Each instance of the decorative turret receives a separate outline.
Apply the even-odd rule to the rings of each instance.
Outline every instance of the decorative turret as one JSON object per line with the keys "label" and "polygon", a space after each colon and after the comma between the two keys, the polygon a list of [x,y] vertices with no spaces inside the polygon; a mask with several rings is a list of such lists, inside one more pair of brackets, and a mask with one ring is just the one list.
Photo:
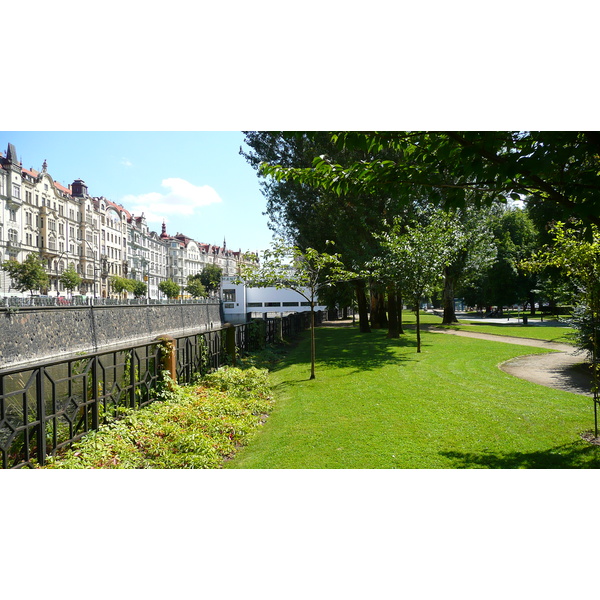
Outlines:
{"label": "decorative turret", "polygon": [[88,189],[84,181],[80,179],[74,181],[71,187],[72,195],[76,197],[83,197],[88,195]]}

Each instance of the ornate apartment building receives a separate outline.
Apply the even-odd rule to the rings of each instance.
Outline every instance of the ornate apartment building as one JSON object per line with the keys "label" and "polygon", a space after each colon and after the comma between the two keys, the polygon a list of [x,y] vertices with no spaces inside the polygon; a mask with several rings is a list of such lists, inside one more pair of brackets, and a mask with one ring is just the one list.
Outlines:
{"label": "ornate apartment building", "polygon": [[[0,263],[10,258],[21,262],[31,253],[36,253],[43,261],[50,280],[49,288],[42,292],[48,295],[60,295],[64,293],[60,279],[62,272],[71,265],[83,279],[78,293],[101,297],[117,296],[111,290],[110,279],[115,275],[147,282],[149,298],[159,298],[158,283],[170,278],[183,288],[187,283],[188,276],[198,273],[209,263],[221,267],[224,276],[235,276],[244,260],[243,253],[227,250],[225,242],[222,247],[200,243],[182,234],[168,235],[164,223],[160,235],[150,230],[143,214],[136,217],[123,207],[103,197],[90,197],[85,181],[77,179],[68,188],[53,180],[48,172],[46,160],[40,172],[33,169],[24,169],[18,160],[15,146],[9,143],[5,156],[0,152]],[[6,272],[0,269],[0,296],[19,295]]]}

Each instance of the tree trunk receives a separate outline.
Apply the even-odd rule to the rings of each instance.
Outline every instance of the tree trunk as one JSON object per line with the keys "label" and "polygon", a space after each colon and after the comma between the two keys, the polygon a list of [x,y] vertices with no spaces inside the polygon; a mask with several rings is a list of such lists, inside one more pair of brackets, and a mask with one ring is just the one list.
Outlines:
{"label": "tree trunk", "polygon": [[388,285],[387,291],[388,305],[388,332],[386,337],[391,339],[399,337],[398,317],[396,303],[396,291],[394,283]]}
{"label": "tree trunk", "polygon": [[369,323],[369,319],[365,289],[366,285],[364,280],[359,280],[355,282],[355,289],[357,301],[359,317],[359,331],[362,333],[370,333],[371,329]]}
{"label": "tree trunk", "polygon": [[458,323],[458,319],[456,317],[454,305],[454,288],[455,284],[454,277],[449,273],[449,269],[445,267],[444,279],[443,302],[443,319],[442,324],[446,324],[449,325],[454,323]]}
{"label": "tree trunk", "polygon": [[421,353],[421,345],[420,322],[420,305],[419,298],[416,298],[416,326],[417,348],[417,353]]}
{"label": "tree trunk", "polygon": [[316,348],[315,343],[315,330],[314,307],[314,302],[311,302],[311,373],[310,378],[311,380],[315,379],[315,359],[316,351],[315,353]]}
{"label": "tree trunk", "polygon": [[387,317],[385,307],[385,297],[379,285],[375,285],[371,287],[371,327],[374,329],[380,329],[387,326]]}
{"label": "tree trunk", "polygon": [[530,313],[531,316],[535,316],[536,314],[535,301],[535,297],[534,293],[530,293],[529,295]]}

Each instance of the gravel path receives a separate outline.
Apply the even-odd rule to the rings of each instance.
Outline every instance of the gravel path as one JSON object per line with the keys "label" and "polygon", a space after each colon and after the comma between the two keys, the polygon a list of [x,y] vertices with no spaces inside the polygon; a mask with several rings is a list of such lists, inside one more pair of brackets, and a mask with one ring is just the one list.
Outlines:
{"label": "gravel path", "polygon": [[[421,329],[436,333],[447,334],[525,346],[543,348],[556,351],[546,354],[525,355],[500,363],[499,368],[507,373],[525,380],[548,387],[591,397],[593,397],[591,375],[585,372],[581,366],[585,361],[585,354],[576,355],[574,347],[570,345],[527,338],[504,336],[459,330],[452,330],[439,328],[425,324]],[[352,326],[352,320],[324,322],[323,326]],[[404,325],[405,328],[415,327],[410,325]]]}
{"label": "gravel path", "polygon": [[502,370],[514,376],[545,386],[587,396],[592,397],[591,387],[592,383],[590,375],[584,372],[581,366],[585,359],[585,354],[576,355],[573,346],[540,340],[488,334],[457,330],[439,329],[432,327],[426,330],[436,333],[448,334],[532,347],[544,348],[556,351],[548,354],[527,355],[509,360],[499,365]]}

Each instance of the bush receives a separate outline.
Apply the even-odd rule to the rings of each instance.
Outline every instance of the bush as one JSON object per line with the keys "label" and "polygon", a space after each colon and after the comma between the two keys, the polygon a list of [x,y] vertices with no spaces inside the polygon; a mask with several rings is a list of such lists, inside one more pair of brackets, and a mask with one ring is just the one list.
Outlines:
{"label": "bush", "polygon": [[89,434],[61,457],[50,457],[45,468],[219,468],[224,460],[234,454],[237,447],[246,443],[250,434],[263,423],[272,406],[267,372],[253,368],[244,371],[230,367],[225,367],[189,386],[175,386],[170,399],[164,402],[157,402],[122,419]]}
{"label": "bush", "polygon": [[[574,328],[573,338],[580,352],[586,352],[591,360],[593,354],[595,338],[600,343],[600,323],[594,321],[592,310],[588,305],[579,305],[573,310],[572,317],[565,320],[570,326]],[[594,326],[596,330],[596,337],[594,337]]]}

